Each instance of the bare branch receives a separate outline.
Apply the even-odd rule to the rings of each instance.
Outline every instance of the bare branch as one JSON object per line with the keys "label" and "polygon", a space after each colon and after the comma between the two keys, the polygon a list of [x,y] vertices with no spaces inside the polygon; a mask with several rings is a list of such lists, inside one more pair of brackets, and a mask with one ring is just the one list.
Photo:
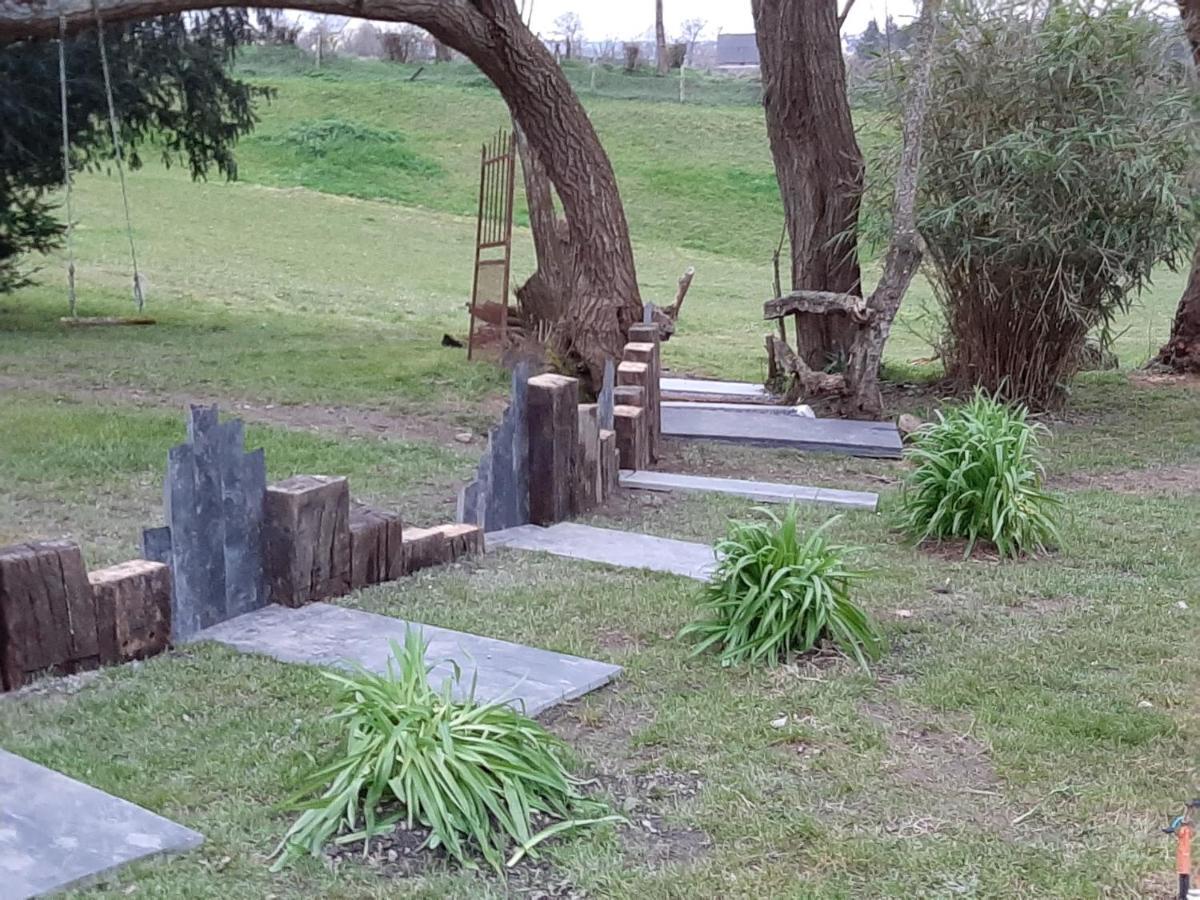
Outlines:
{"label": "bare branch", "polygon": [[854,5],[855,0],[845,0],[845,4],[838,18],[838,25],[839,31],[844,25]]}
{"label": "bare branch", "polygon": [[864,298],[854,294],[811,290],[796,290],[766,302],[764,306],[764,318],[770,320],[777,319],[797,313],[809,313],[821,315],[837,312],[849,315],[856,323],[863,324],[869,322],[873,315]]}

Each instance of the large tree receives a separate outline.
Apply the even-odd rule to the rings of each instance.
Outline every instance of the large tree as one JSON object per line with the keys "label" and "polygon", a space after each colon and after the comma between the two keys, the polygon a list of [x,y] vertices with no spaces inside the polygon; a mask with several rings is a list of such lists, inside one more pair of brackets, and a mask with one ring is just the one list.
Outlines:
{"label": "large tree", "polygon": [[[864,165],[851,120],[840,35],[837,0],[751,0],[763,79],[763,99],[768,133],[783,204],[791,253],[791,289],[861,294],[856,232]],[[797,316],[797,352],[806,365],[818,371],[848,356],[857,329],[848,316],[801,313]]]}
{"label": "large tree", "polygon": [[[1159,351],[1156,362],[1181,372],[1200,372],[1200,239],[1198,239],[1188,281],[1178,306],[1168,341]],[[1200,71],[1200,0],[1178,0],[1180,13],[1196,67]]]}
{"label": "large tree", "polygon": [[[179,14],[112,26],[105,31],[105,48],[113,76],[114,102],[119,110],[122,142],[129,165],[140,165],[139,150],[148,139],[160,146],[166,162],[185,161],[197,179],[213,168],[231,178],[237,173],[232,148],[238,137],[254,127],[254,100],[267,92],[230,77],[226,70],[238,45],[253,34],[244,12],[222,10],[187,24]],[[58,42],[25,41],[6,46],[0,56],[0,185],[0,293],[21,286],[29,277],[20,264],[28,253],[50,251],[60,244],[64,231],[55,202],[47,195],[64,184]],[[62,46],[68,81],[67,129],[74,169],[105,164],[113,154],[97,33],[89,31],[67,39]]]}
{"label": "large tree", "polygon": [[[289,6],[303,11],[410,23],[426,29],[434,38],[470,58],[497,87],[560,198],[568,230],[570,261],[568,316],[560,336],[561,349],[585,366],[594,384],[599,385],[605,358],[620,358],[627,327],[641,320],[642,309],[628,229],[612,167],[582,106],[553,57],[522,20],[514,0],[291,0]],[[94,23],[93,0],[62,0],[54,4],[0,0],[0,40],[53,35],[61,15],[74,30]],[[95,0],[95,6],[106,20],[128,20],[218,5],[209,0]],[[245,6],[277,7],[278,0],[253,0]]]}
{"label": "large tree", "polygon": [[655,25],[656,45],[656,60],[657,74],[661,76],[667,75],[670,69],[670,61],[667,48],[666,35],[664,24],[664,17],[663,0],[656,0],[656,21]]}

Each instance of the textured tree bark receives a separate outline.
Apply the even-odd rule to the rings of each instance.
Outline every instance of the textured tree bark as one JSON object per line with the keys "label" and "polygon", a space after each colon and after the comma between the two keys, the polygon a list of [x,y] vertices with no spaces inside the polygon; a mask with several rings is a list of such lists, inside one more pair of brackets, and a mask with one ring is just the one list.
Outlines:
{"label": "textured tree bark", "polygon": [[[303,11],[410,23],[425,29],[437,40],[469,57],[496,85],[545,169],[563,205],[571,249],[569,281],[569,332],[562,336],[568,355],[585,365],[594,386],[599,388],[605,358],[619,359],[628,326],[641,321],[642,309],[627,224],[611,164],[583,108],[554,58],[523,22],[513,0],[291,0],[289,7]],[[56,35],[61,15],[72,29],[86,28],[94,22],[93,0],[63,0],[53,3],[0,0],[0,40]],[[133,19],[220,5],[210,0],[95,0],[100,14],[108,20]],[[244,6],[273,7],[278,0],[249,0]]]}
{"label": "textured tree bark", "polygon": [[669,74],[669,58],[667,49],[664,19],[663,0],[656,0],[656,61],[657,75],[662,76]]}
{"label": "textured tree bark", "polygon": [[[791,285],[794,290],[815,290],[861,294],[860,270],[857,257],[856,227],[863,182],[863,159],[851,122],[839,31],[837,0],[753,0],[752,7],[763,78],[763,99],[767,128],[784,208],[792,260]],[[812,369],[823,369],[834,359],[847,357],[856,329],[842,316],[801,315],[798,320],[798,354]]]}
{"label": "textured tree bark", "polygon": [[[1189,279],[1177,309],[1169,339],[1155,358],[1155,363],[1180,372],[1200,372],[1200,241],[1198,239]],[[1196,67],[1200,71],[1200,0],[1178,0],[1179,10],[1192,51]]]}
{"label": "textured tree bark", "polygon": [[544,167],[530,146],[521,128],[514,122],[514,133],[521,164],[538,269],[516,292],[527,323],[545,323],[552,327],[564,318],[568,286],[570,251],[567,233],[567,224],[556,212],[553,187]]}

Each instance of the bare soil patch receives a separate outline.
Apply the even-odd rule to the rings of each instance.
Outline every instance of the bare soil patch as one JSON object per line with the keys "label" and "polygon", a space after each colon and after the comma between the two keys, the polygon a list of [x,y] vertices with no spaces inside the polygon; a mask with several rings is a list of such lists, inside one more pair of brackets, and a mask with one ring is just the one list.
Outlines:
{"label": "bare soil patch", "polygon": [[1100,490],[1126,494],[1154,496],[1180,496],[1200,494],[1200,463],[1191,463],[1100,473],[1074,473],[1055,477],[1049,481],[1052,488],[1069,490]]}

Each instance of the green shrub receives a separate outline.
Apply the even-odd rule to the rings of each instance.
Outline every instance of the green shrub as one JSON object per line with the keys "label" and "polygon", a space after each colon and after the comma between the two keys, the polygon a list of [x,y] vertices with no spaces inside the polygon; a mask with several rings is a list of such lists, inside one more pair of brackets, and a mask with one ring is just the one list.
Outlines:
{"label": "green shrub", "polygon": [[[582,798],[562,764],[564,745],[537,723],[503,703],[476,703],[473,683],[466,699],[452,700],[452,689],[461,681],[459,669],[438,691],[429,686],[424,641],[417,631],[408,632],[403,650],[392,644],[398,673],[390,660],[387,676],[360,670],[352,675],[324,673],[340,686],[339,711],[332,717],[346,722],[347,737],[344,751],[311,775],[292,808],[304,810],[277,848],[277,869],[305,851],[317,856],[332,837],[340,844],[369,839],[392,830],[399,821],[430,830],[425,847],[442,848],[459,863],[473,868],[468,851],[474,847],[495,868],[501,869],[507,847],[517,845],[510,866],[546,838],[570,829],[620,819],[602,815],[602,804]],[[559,820],[534,834],[532,822],[535,815]],[[578,812],[591,818],[569,819]]]}
{"label": "green shrub", "polygon": [[1013,557],[1035,550],[1044,550],[1058,541],[1056,518],[1062,502],[1043,488],[1043,470],[1038,458],[1039,439],[1046,427],[1028,421],[1026,408],[1007,406],[978,389],[970,403],[938,416],[938,421],[921,429],[908,456],[918,466],[905,482],[901,502],[903,528],[916,540],[966,539],[968,556],[979,540],[989,541],[1004,556]]}
{"label": "green shrub", "polygon": [[765,661],[774,663],[787,654],[811,650],[826,638],[866,669],[868,660],[878,658],[883,642],[871,619],[849,598],[852,585],[865,576],[844,563],[845,548],[829,543],[825,534],[834,519],[802,538],[798,533],[797,510],[791,506],[781,518],[766,509],[757,509],[768,521],[732,523],[727,537],[716,546],[719,564],[711,582],[706,585],[700,602],[706,617],[685,627],[680,636],[697,641],[695,654],[719,645],[722,665]]}

